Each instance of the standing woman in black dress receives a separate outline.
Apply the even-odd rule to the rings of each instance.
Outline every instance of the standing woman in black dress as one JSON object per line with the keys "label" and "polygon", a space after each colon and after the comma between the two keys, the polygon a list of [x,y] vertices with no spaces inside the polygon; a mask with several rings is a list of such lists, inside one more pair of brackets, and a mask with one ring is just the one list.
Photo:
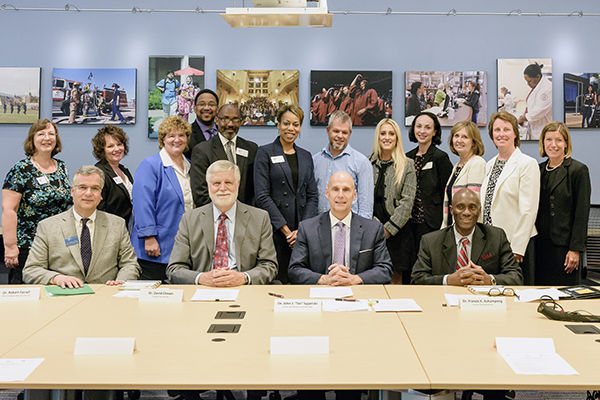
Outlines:
{"label": "standing woman in black dress", "polygon": [[414,160],[417,182],[416,194],[411,218],[408,224],[413,237],[413,248],[410,254],[406,255],[410,261],[411,266],[416,260],[416,255],[418,251],[422,235],[429,232],[440,229],[442,223],[443,211],[444,188],[453,168],[447,153],[437,148],[437,145],[441,144],[441,126],[435,114],[424,111],[415,116],[409,132],[409,140],[418,143],[417,147],[406,154],[410,158]]}
{"label": "standing woman in black dress", "polygon": [[578,285],[580,280],[579,266],[581,258],[581,253],[585,250],[590,204],[591,187],[588,169],[586,165],[571,158],[572,144],[568,128],[564,123],[555,121],[548,124],[543,128],[539,143],[540,155],[548,159],[539,164],[541,176],[540,198],[536,224],[538,233],[535,246],[536,256],[535,285]]}

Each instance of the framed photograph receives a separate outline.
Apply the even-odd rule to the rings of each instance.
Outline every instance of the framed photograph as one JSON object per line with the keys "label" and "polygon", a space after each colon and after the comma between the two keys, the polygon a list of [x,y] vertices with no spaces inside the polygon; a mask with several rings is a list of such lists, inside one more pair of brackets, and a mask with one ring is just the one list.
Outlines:
{"label": "framed photograph", "polygon": [[299,83],[299,70],[217,70],[217,91],[221,104],[238,104],[242,115],[242,126],[276,126],[276,112],[282,104],[298,105]]}
{"label": "framed photograph", "polygon": [[135,124],[136,110],[136,69],[106,69],[84,68],[54,68],[52,83],[52,121],[58,124]]}
{"label": "framed photograph", "polygon": [[182,56],[150,56],[149,60],[148,87],[148,137],[153,138],[158,138],[158,128],[164,117],[172,115],[179,115],[191,123],[195,121],[196,117],[193,109],[195,95],[204,88],[204,79],[205,57],[184,55]]}
{"label": "framed photograph", "polygon": [[498,110],[508,112],[518,117],[520,139],[538,141],[544,126],[552,120],[552,60],[548,58],[528,58],[524,59],[498,59],[498,93]]}
{"label": "framed photograph", "polygon": [[564,122],[570,128],[600,128],[600,110],[598,101],[600,88],[600,73],[565,73],[563,76],[564,100]]}
{"label": "framed photograph", "polygon": [[442,126],[452,126],[459,121],[470,120],[480,126],[486,126],[488,117],[487,98],[487,73],[483,71],[406,71],[405,76],[405,125],[410,127],[415,116],[422,111],[427,111],[436,114]]}
{"label": "framed photograph", "polygon": [[311,125],[320,126],[327,125],[329,117],[335,110],[342,110],[351,116],[353,126],[375,126],[382,118],[392,118],[392,71],[311,71],[311,90],[310,121]]}
{"label": "framed photograph", "polygon": [[40,89],[41,68],[0,68],[0,123],[13,124],[25,124],[32,123],[39,119]]}

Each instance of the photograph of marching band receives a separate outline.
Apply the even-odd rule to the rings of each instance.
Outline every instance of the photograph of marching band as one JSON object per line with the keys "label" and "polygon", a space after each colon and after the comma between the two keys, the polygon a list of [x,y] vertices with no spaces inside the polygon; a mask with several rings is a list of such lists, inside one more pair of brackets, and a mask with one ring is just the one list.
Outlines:
{"label": "photograph of marching band", "polygon": [[39,117],[40,79],[41,68],[0,68],[0,123],[15,124],[34,123]]}
{"label": "photograph of marching band", "polygon": [[498,59],[498,110],[509,112],[517,118],[519,129],[520,140],[539,140],[543,127],[553,120],[552,115],[552,58],[528,58],[526,59]]}
{"label": "photograph of marching band", "polygon": [[468,120],[479,126],[485,126],[487,122],[487,73],[483,71],[407,71],[405,75],[406,101],[405,126],[411,125],[415,116],[423,111],[427,111],[436,115],[442,126],[453,126],[456,122]]}
{"label": "photograph of marching band", "polygon": [[158,135],[158,128],[164,119],[169,116],[180,116],[190,123],[194,122],[196,118],[194,110],[194,100],[197,93],[204,88],[204,76],[205,60],[204,56],[194,56],[185,55],[181,56],[149,56],[148,93],[148,137],[157,139]]}
{"label": "photograph of marching band", "polygon": [[600,128],[600,109],[598,109],[598,92],[600,89],[600,73],[563,73],[564,101],[564,121],[569,128]]}
{"label": "photograph of marching band", "polygon": [[242,120],[241,125],[246,126],[275,126],[277,110],[284,105],[293,105],[298,106],[299,80],[299,71],[295,70],[217,70],[217,94],[222,104],[235,104],[239,106]]}
{"label": "photograph of marching band", "polygon": [[341,110],[348,114],[351,118],[353,126],[375,126],[382,118],[392,118],[392,71],[311,71],[311,85],[310,124],[314,126],[325,126],[330,116],[334,111]]}
{"label": "photograph of marching band", "polygon": [[59,124],[134,124],[136,107],[136,69],[99,69],[77,68],[54,68],[52,83],[52,122]]}

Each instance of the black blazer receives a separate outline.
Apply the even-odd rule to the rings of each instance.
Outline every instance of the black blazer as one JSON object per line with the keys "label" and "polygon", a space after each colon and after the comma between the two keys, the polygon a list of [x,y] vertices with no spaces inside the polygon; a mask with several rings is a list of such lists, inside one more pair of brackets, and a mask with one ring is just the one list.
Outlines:
{"label": "black blazer", "polygon": [[[130,218],[132,214],[132,203],[125,185],[122,183],[117,184],[114,179],[118,176],[105,159],[95,164],[95,166],[101,169],[105,175],[105,179],[104,186],[102,190],[102,199],[97,208],[99,210],[107,212],[124,218],[128,227]],[[129,170],[119,163],[119,167],[133,185],[133,178]]]}
{"label": "black blazer", "polygon": [[[439,229],[442,223],[443,215],[443,209],[444,189],[453,168],[447,153],[439,149],[433,144],[432,144],[424,155],[423,168],[421,171],[421,176],[417,175],[417,185],[421,190],[421,197],[424,210],[424,215],[425,223],[433,230]],[[410,158],[414,160],[417,154],[418,147],[405,154]],[[432,164],[431,168],[424,169],[430,161]]]}
{"label": "black blazer", "polygon": [[[206,179],[206,170],[214,161],[221,160],[227,160],[227,156],[218,134],[208,141],[201,142],[195,146],[192,152],[190,175],[191,183],[191,187],[195,208],[209,203],[210,201]],[[256,143],[244,139],[238,136],[236,140],[236,146],[237,150],[243,149],[248,151],[247,158],[237,153],[236,158],[237,164],[240,170],[241,178],[238,196],[238,200],[249,205],[253,205],[254,201],[254,188],[253,177],[254,161],[258,147]]]}
{"label": "black blazer", "polygon": [[191,134],[188,143],[188,150],[184,152],[185,157],[191,159],[193,148],[198,144],[202,142],[206,141],[206,139],[199,124],[198,119],[196,119],[191,125]]}
{"label": "black blazer", "polygon": [[[286,225],[292,230],[296,230],[300,221],[317,215],[318,192],[314,175],[313,159],[309,152],[295,145],[294,146],[298,160],[298,184],[295,188],[291,169],[285,157],[279,136],[277,136],[273,143],[262,146],[257,150],[254,168],[254,175],[256,207],[264,209],[268,212],[275,231]],[[274,163],[274,158],[279,158]]]}
{"label": "black blazer", "polygon": [[[591,187],[588,167],[584,164],[571,158],[566,158],[563,162],[563,167],[557,170],[557,183],[549,189],[549,198],[540,198],[536,227],[540,236],[551,240],[554,245],[568,247],[569,250],[578,251],[585,251],[590,205]],[[546,168],[548,160],[539,164],[542,179],[547,172]]]}

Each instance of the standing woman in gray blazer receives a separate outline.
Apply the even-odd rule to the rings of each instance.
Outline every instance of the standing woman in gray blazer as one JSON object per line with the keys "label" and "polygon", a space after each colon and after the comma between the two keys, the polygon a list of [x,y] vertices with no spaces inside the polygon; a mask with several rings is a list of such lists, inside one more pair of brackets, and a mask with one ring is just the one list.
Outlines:
{"label": "standing woman in gray blazer", "polygon": [[380,221],[384,226],[387,247],[392,260],[393,269],[392,284],[409,283],[412,266],[409,259],[404,256],[412,247],[412,237],[405,226],[411,215],[416,191],[416,177],[414,161],[405,155],[402,143],[400,127],[394,120],[387,118],[379,122],[375,130],[373,144],[373,152],[370,157],[373,168],[373,173],[375,185],[374,194],[374,218]]}
{"label": "standing woman in gray blazer", "polygon": [[302,109],[294,105],[284,105],[278,110],[277,117],[279,134],[273,143],[260,147],[256,154],[254,164],[254,176],[256,207],[266,210],[269,214],[273,228],[273,238],[279,266],[279,271],[276,279],[284,283],[288,283],[288,276],[287,272],[292,249],[295,243],[299,222],[317,214],[318,193],[314,177],[312,156],[309,152],[294,144],[299,135],[304,115]]}

